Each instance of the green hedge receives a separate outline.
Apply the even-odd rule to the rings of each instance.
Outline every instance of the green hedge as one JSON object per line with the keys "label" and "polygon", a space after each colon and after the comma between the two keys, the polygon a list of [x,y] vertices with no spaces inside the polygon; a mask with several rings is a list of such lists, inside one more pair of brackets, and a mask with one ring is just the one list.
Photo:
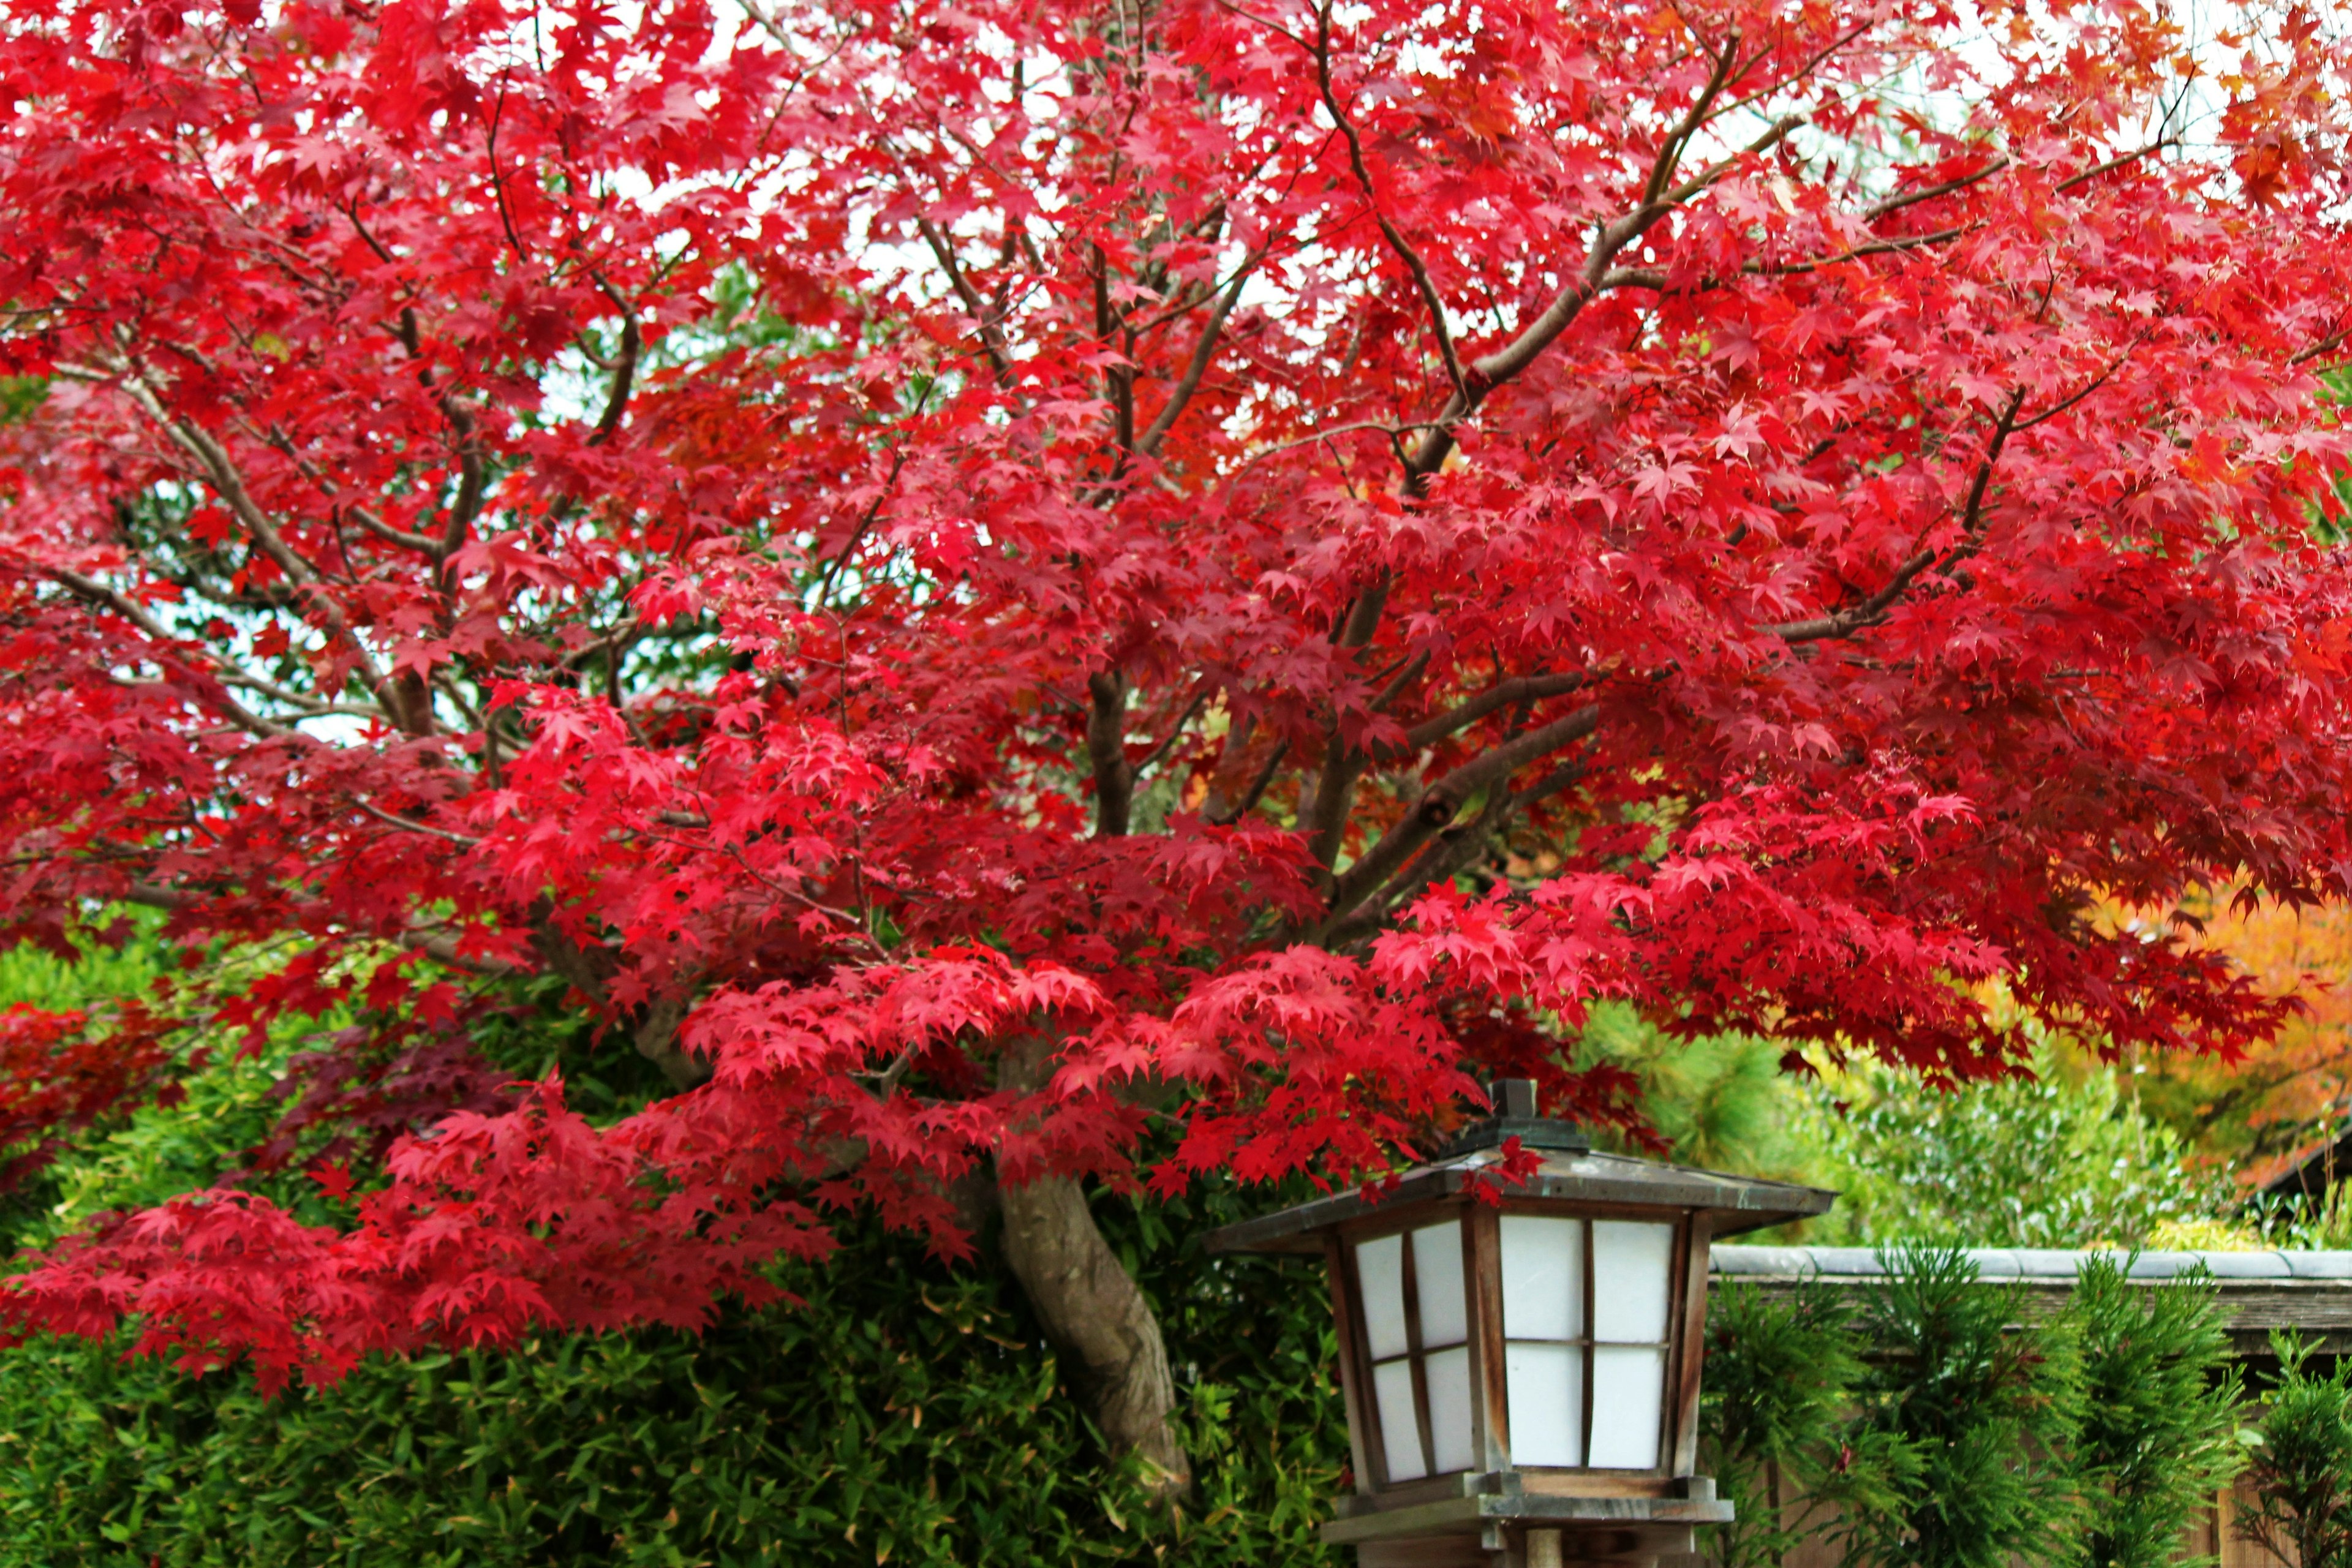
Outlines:
{"label": "green hedge", "polygon": [[15,1568],[380,1565],[845,1564],[1311,1563],[1326,1560],[1313,1535],[1346,1459],[1344,1423],[1327,1379],[1333,1352],[1319,1268],[1257,1259],[1212,1259],[1114,1200],[1103,1215],[1161,1306],[1190,1401],[1187,1435],[1202,1466],[1194,1505],[1172,1519],[1148,1503],[1133,1476],[1112,1466],[1068,1399],[1017,1291],[994,1272],[948,1270],[889,1237],[861,1237],[827,1267],[792,1272],[802,1306],[729,1316],[698,1339],[666,1332],[551,1337],[516,1348],[368,1364],[339,1388],[264,1401],[234,1372],[191,1378],[103,1346],[43,1342],[0,1355],[0,1565]]}
{"label": "green hedge", "polygon": [[[264,1401],[234,1372],[191,1378],[103,1346],[43,1341],[0,1355],[0,1568],[325,1568],[333,1565],[715,1564],[1334,1564],[1314,1533],[1343,1477],[1346,1449],[1320,1268],[1310,1263],[1203,1257],[1192,1238],[1227,1215],[1102,1203],[1105,1226],[1160,1307],[1185,1394],[1199,1490],[1178,1514],[1159,1510],[1084,1425],[1016,1291],[997,1271],[948,1269],[893,1237],[859,1236],[827,1267],[791,1271],[799,1306],[726,1316],[706,1335],[550,1336],[515,1349],[372,1363],[338,1388]],[[2291,1347],[2262,1405],[2245,1404],[2218,1326],[2210,1281],[2143,1288],[2094,1268],[2056,1316],[2030,1314],[2011,1289],[1977,1283],[1957,1253],[1919,1248],[1896,1254],[1884,1289],[1722,1289],[1709,1318],[1705,1460],[1744,1516],[1702,1542],[1726,1568],[1767,1568],[1811,1531],[1859,1568],[1994,1568],[2011,1555],[2066,1568],[2157,1568],[2169,1563],[2192,1512],[2251,1458],[2271,1536],[2317,1545],[2323,1568],[2352,1568],[2352,1372],[2320,1378]],[[1767,1505],[1773,1476],[1839,1508],[1785,1522]]]}

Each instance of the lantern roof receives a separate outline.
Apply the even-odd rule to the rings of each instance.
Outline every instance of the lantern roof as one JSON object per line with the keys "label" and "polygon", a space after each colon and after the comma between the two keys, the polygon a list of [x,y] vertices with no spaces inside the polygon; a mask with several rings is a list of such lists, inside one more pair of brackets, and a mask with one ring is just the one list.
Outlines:
{"label": "lantern roof", "polygon": [[1476,1185],[1488,1186],[1506,1200],[1532,1199],[1701,1210],[1714,1215],[1713,1235],[1738,1234],[1827,1212],[1838,1194],[1829,1190],[1681,1166],[1580,1147],[1540,1147],[1538,1138],[1522,1137],[1522,1147],[1540,1157],[1537,1172],[1523,1184],[1511,1184],[1500,1177],[1503,1152],[1472,1131],[1444,1158],[1401,1173],[1393,1184],[1369,1199],[1363,1189],[1339,1194],[1219,1228],[1205,1239],[1212,1251],[1319,1253],[1322,1232],[1349,1221],[1391,1212],[1403,1205],[1463,1197]]}

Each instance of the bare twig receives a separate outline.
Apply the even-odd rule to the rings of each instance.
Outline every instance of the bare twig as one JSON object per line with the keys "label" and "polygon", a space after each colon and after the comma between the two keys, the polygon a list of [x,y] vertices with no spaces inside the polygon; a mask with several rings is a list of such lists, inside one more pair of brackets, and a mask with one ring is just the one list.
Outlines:
{"label": "bare twig", "polygon": [[1383,212],[1365,159],[1359,134],[1339,102],[1331,82],[1330,56],[1332,0],[1324,0],[1318,11],[1316,41],[1312,51],[1320,99],[1344,137],[1349,149],[1350,163],[1368,206],[1388,245],[1408,268],[1429,318],[1455,398],[1466,406],[1473,401],[1440,299],[1423,258]]}
{"label": "bare twig", "polygon": [[918,228],[948,277],[952,289],[974,320],[984,352],[1001,384],[1011,382],[1014,373],[1008,344],[1003,335],[999,314],[989,307],[964,273],[948,237],[927,216],[916,220]]}
{"label": "bare twig", "polygon": [[1213,799],[1203,813],[1204,820],[1213,826],[1225,826],[1238,821],[1256,806],[1278,773],[1289,752],[1288,744],[1277,734],[1265,758],[1244,792],[1229,805],[1219,808]]}
{"label": "bare twig", "polygon": [[1205,686],[1185,707],[1162,740],[1133,765],[1133,772],[1139,776],[1157,764],[1178,742],[1193,719],[1208,702],[1211,691]]}
{"label": "bare twig", "polygon": [[1147,456],[1154,455],[1195,394],[1205,374],[1224,326],[1257,259],[1265,255],[1262,250],[1237,270],[1228,287],[1220,294],[1184,370],[1158,416],[1135,443],[1136,449]]}
{"label": "bare twig", "polygon": [[363,813],[396,829],[434,836],[466,847],[478,847],[482,841],[478,837],[458,833],[406,818],[383,810],[363,800],[354,800],[352,804]]}

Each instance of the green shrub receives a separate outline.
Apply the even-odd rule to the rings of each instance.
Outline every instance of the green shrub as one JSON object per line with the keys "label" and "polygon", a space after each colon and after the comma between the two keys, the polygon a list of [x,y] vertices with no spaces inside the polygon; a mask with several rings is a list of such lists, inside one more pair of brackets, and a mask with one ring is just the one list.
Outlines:
{"label": "green shrub", "polygon": [[[2209,1276],[2159,1285],[2132,1284],[2116,1258],[2092,1259],[2063,1312],[2037,1320],[2015,1289],[1984,1285],[1961,1253],[1918,1247],[1887,1253],[1888,1281],[1864,1293],[1813,1282],[1771,1292],[1733,1282],[1710,1310],[1701,1453],[1741,1519],[1713,1532],[1704,1550],[1721,1568],[1769,1568],[1807,1538],[1833,1532],[1848,1563],[1874,1567],[1984,1568],[2015,1560],[2095,1568],[2158,1568],[2177,1563],[2179,1542],[2200,1508],[2243,1467],[2239,1384]],[[2308,1414],[2326,1404],[2297,1385],[2298,1434],[2326,1428]],[[1817,1505],[1802,1518],[1783,1518],[1774,1501],[1803,1496]]]}
{"label": "green shrub", "polygon": [[2071,1460],[2086,1514],[2076,1561],[2085,1568],[2160,1568],[2179,1562],[2179,1542],[2200,1509],[2244,1467],[2244,1448],[2237,1440],[2242,1386],[2221,1324],[2214,1282],[2202,1276],[2159,1285],[2132,1284],[2115,1258],[2097,1258],[2083,1268],[2067,1310],[2079,1345],[2082,1369],[2082,1417]]}
{"label": "green shrub", "polygon": [[2247,1469],[2257,1491],[2257,1505],[2239,1517],[2239,1532],[2277,1556],[2305,1568],[2346,1568],[2352,1563],[2352,1358],[2338,1358],[2325,1378],[2308,1368],[2313,1347],[2295,1335],[2274,1332],[2271,1338],[2280,1373],[2262,1398],[2259,1437]]}
{"label": "green shrub", "polygon": [[1708,1561],[1724,1568],[1776,1568],[1785,1555],[1822,1526],[1825,1506],[1796,1518],[1785,1517],[1783,1504],[1802,1495],[1821,1505],[1885,1510],[1916,1476],[1916,1463],[1908,1445],[1855,1432],[1849,1416],[1864,1373],[1849,1292],[1815,1281],[1769,1293],[1735,1280],[1721,1289],[1709,1306],[1701,1413],[1701,1466],[1737,1510],[1734,1522],[1702,1532],[1700,1545]]}
{"label": "green shrub", "polygon": [[1869,1293],[1858,1321],[1872,1355],[1860,1384],[1852,1444],[1899,1461],[1905,1483],[1873,1495],[1842,1499],[1848,1557],[1882,1568],[2004,1568],[2013,1555],[2042,1563],[2068,1556],[2081,1512],[2067,1460],[2081,1423],[2081,1363],[2073,1326],[2063,1319],[2026,1328],[2014,1290],[1980,1284],[1973,1262],[1955,1247],[1904,1247],[1884,1253],[1889,1279]]}
{"label": "green shrub", "polygon": [[[1315,1536],[1347,1460],[1325,1284],[1315,1264],[1202,1255],[1197,1237],[1241,1211],[1236,1194],[1222,1190],[1175,1205],[1101,1201],[1104,1229],[1159,1308],[1185,1396],[1197,1493],[1180,1518],[1159,1512],[1085,1426],[1017,1289],[999,1269],[943,1268],[904,1239],[857,1234],[831,1264],[784,1272],[802,1305],[759,1313],[730,1311],[706,1334],[550,1335],[513,1349],[368,1363],[339,1387],[261,1401],[236,1372],[194,1377],[121,1358],[121,1346],[39,1341],[0,1354],[0,1568],[375,1565],[980,1563],[1309,1563],[1324,1560]],[[46,1240],[106,1208],[140,1206],[205,1184],[271,1131],[288,1059],[319,1022],[289,1018],[257,1056],[218,1046],[173,1107],[150,1105],[87,1137],[4,1222],[10,1239]],[[67,965],[26,947],[0,953],[0,998],[73,1006],[146,984],[161,968],[152,943]],[[519,1065],[567,1044],[524,1021],[490,1045]],[[317,1220],[313,1184],[291,1169],[253,1183]],[[593,1062],[566,1062],[568,1083],[589,1103],[625,1110],[627,1084],[598,1097]]]}
{"label": "green shrub", "polygon": [[1796,1133],[1810,1149],[1809,1179],[1842,1193],[1837,1208],[1808,1230],[1809,1240],[1870,1245],[1923,1243],[2001,1247],[2135,1247],[2147,1245],[2159,1231],[2225,1213],[2235,1198],[2225,1174],[2196,1168],[2179,1135],[2145,1115],[2104,1066],[2086,1065],[2048,1043],[2034,1055],[2033,1077],[1937,1088],[1907,1069],[1860,1063],[1800,1097]]}
{"label": "green shrub", "polygon": [[0,1355],[0,1564],[9,1568],[324,1568],[328,1565],[758,1564],[1309,1563],[1323,1560],[1314,1535],[1345,1464],[1344,1422],[1327,1378],[1333,1352],[1320,1268],[1255,1258],[1209,1260],[1174,1237],[1196,1222],[1108,1201],[1103,1215],[1160,1300],[1189,1394],[1198,1495],[1179,1519],[1156,1511],[1133,1475],[1110,1463],[1066,1394],[1017,1291],[996,1270],[948,1270],[898,1239],[862,1236],[826,1267],[789,1271],[800,1307],[730,1314],[699,1339],[663,1332],[550,1337],[513,1349],[369,1363],[340,1387],[264,1401],[234,1372],[192,1379],[150,1363],[121,1363],[118,1347],[41,1342]]}

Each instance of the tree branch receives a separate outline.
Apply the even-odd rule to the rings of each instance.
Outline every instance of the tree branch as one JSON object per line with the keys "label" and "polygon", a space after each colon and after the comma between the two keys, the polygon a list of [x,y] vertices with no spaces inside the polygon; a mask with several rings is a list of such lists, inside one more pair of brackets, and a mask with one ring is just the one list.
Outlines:
{"label": "tree branch", "polygon": [[1643,206],[1658,204],[1692,137],[1704,123],[1708,111],[1730,79],[1740,39],[1739,30],[1733,28],[1714,58],[1714,67],[1707,80],[1687,113],[1661,144],[1643,192]]}
{"label": "tree branch", "polygon": [[2061,192],[2069,191],[2137,162],[2166,148],[2179,145],[2179,137],[2168,136],[2158,140],[2133,151],[2117,156],[2060,181],[2053,188]]}
{"label": "tree branch", "polygon": [[630,396],[642,345],[642,335],[635,309],[600,276],[591,273],[599,289],[622,314],[621,340],[608,399],[586,445],[596,446],[607,443],[617,430]]}
{"label": "tree branch", "polygon": [[[1711,186],[1743,161],[1776,145],[1807,117],[1785,115],[1738,152],[1679,184],[1672,184],[1686,141],[1705,123],[1707,111],[1734,74],[1739,35],[1734,31],[1715,58],[1714,70],[1691,108],[1661,144],[1639,205],[1597,234],[1578,277],[1511,343],[1474,362],[1466,377],[1451,358],[1451,337],[1443,337],[1455,388],[1427,434],[1405,460],[1403,488],[1408,497],[1419,497],[1456,445],[1455,429],[1494,389],[1521,374],[1570,324],[1597,292],[1617,254],[1676,206]],[[1333,881],[1332,913],[1342,915],[1414,851],[1427,836],[1450,823],[1465,794],[1451,797],[1433,792],[1367,853],[1366,859],[1391,858],[1372,874],[1361,861]],[[1309,816],[1312,847],[1320,864],[1335,866],[1339,837],[1360,765],[1340,741],[1335,724]],[[1383,607],[1387,585],[1384,579],[1367,587],[1346,619],[1348,647],[1368,643]],[[1316,58],[1323,99],[1355,148],[1353,130],[1338,108],[1328,77],[1329,10],[1328,1],[1319,15]],[[1419,261],[1382,218],[1382,231],[1416,268]],[[1371,201],[1368,174],[1358,154],[1355,166]],[[1436,310],[1434,293],[1424,291],[1424,302]],[[1442,813],[1433,826],[1423,820],[1431,813]]]}
{"label": "tree branch", "polygon": [[1166,735],[1142,758],[1133,764],[1133,772],[1138,776],[1154,767],[1178,742],[1192,721],[1207,703],[1211,692],[1205,686],[1192,700],[1181,713]]}
{"label": "tree branch", "polygon": [[1496,711],[1520,704],[1573,693],[1586,683],[1588,676],[1583,672],[1510,678],[1447,710],[1407,730],[1406,745],[1412,751],[1422,750]]}
{"label": "tree branch", "polygon": [[[1355,788],[1369,758],[1346,740],[1336,707],[1328,728],[1325,762],[1318,776],[1316,795],[1305,813],[1309,827],[1309,854],[1326,870],[1335,865],[1353,802]],[[1384,573],[1358,595],[1334,630],[1332,641],[1342,649],[1360,650],[1370,643],[1383,612],[1390,584]]]}
{"label": "tree branch", "polygon": [[[1924,547],[1904,561],[1879,591],[1856,603],[1829,615],[1774,625],[1763,629],[1789,644],[1798,644],[1845,637],[1865,626],[1876,624],[1927,567],[1937,563],[1940,552]],[[1982,510],[1991,476],[2006,442],[2015,430],[2025,391],[2021,387],[2013,391],[1988,442],[1986,452],[1976,470],[1963,510],[1961,531],[1964,542],[1946,557],[1948,563],[1972,547],[1981,530]],[[2088,386],[2068,400],[2067,406],[2088,394]]]}
{"label": "tree branch", "polygon": [[[1246,789],[1230,804],[1219,803],[1213,789],[1211,799],[1204,803],[1203,820],[1213,826],[1227,826],[1238,821],[1256,805],[1280,769],[1288,753],[1288,748],[1280,736],[1276,736],[1274,744]],[[1240,743],[1245,752],[1249,738],[1245,734]]]}
{"label": "tree branch", "polygon": [[1410,811],[1395,824],[1360,858],[1334,879],[1322,928],[1327,931],[1368,899],[1432,838],[1452,826],[1463,805],[1483,789],[1500,785],[1521,767],[1591,734],[1600,723],[1601,707],[1595,702],[1495,748],[1462,764],[1426,787]]}
{"label": "tree branch", "polygon": [[1339,103],[1331,82],[1330,63],[1331,0],[1324,0],[1317,14],[1318,28],[1312,54],[1316,64],[1318,87],[1321,100],[1347,142],[1352,170],[1383,237],[1408,269],[1427,312],[1455,399],[1469,404],[1471,396],[1441,302],[1423,260],[1381,210],[1357,132]]}
{"label": "tree branch", "polygon": [[[65,568],[47,568],[44,574],[88,604],[111,611],[131,623],[154,642],[169,647],[179,640],[134,601],[100,582]],[[207,697],[231,722],[261,739],[277,739],[294,732],[290,728],[262,717],[222,691]]]}
{"label": "tree branch", "polygon": [[1407,489],[1415,495],[1440,468],[1455,446],[1454,430],[1493,390],[1522,374],[1566,330],[1612,278],[1612,264],[1623,248],[1675,207],[1712,185],[1743,160],[1770,149],[1810,117],[1786,115],[1732,157],[1722,160],[1696,177],[1637,207],[1606,226],[1597,234],[1580,273],[1510,344],[1474,361],[1470,367],[1472,397],[1455,397],[1431,423],[1433,427],[1413,451],[1407,462]]}
{"label": "tree branch", "polygon": [[1515,792],[1490,791],[1486,805],[1471,824],[1458,824],[1444,830],[1422,856],[1394,875],[1356,911],[1322,932],[1321,942],[1327,949],[1341,949],[1380,930],[1402,898],[1415,889],[1449,881],[1487,852],[1496,837],[1528,807],[1569,788],[1583,777],[1589,769],[1580,761],[1559,766],[1526,790]]}
{"label": "tree branch", "polygon": [[917,219],[917,226],[948,277],[951,287],[974,320],[984,352],[1001,384],[1011,383],[1014,368],[995,311],[992,310],[965,275],[947,237],[929,217]]}
{"label": "tree branch", "polygon": [[1124,736],[1128,684],[1123,674],[1115,668],[1095,672],[1087,678],[1091,701],[1087,731],[1087,743],[1097,793],[1097,837],[1122,837],[1129,830],[1134,770],[1126,758]]}
{"label": "tree branch", "polygon": [[[236,465],[213,435],[190,422],[174,418],[134,371],[116,378],[117,383],[158,426],[200,464],[213,488],[248,531],[257,546],[325,616],[329,631],[350,647],[365,682],[387,712],[398,718],[399,708],[384,697],[385,678],[368,648],[351,626],[340,604],[320,585],[318,572],[289,545],[251,495]],[[421,719],[425,731],[433,724],[428,708]]]}
{"label": "tree branch", "polygon": [[1160,411],[1136,443],[1136,449],[1148,457],[1154,455],[1197,391],[1213,359],[1216,344],[1247,279],[1264,252],[1258,251],[1238,269],[1230,284],[1220,295],[1183,372]]}
{"label": "tree branch", "polygon": [[1864,222],[1873,222],[1909,206],[1965,190],[2010,167],[2012,161],[2007,154],[1995,156],[1974,172],[1930,185],[1898,192],[1864,209],[1861,216]]}

